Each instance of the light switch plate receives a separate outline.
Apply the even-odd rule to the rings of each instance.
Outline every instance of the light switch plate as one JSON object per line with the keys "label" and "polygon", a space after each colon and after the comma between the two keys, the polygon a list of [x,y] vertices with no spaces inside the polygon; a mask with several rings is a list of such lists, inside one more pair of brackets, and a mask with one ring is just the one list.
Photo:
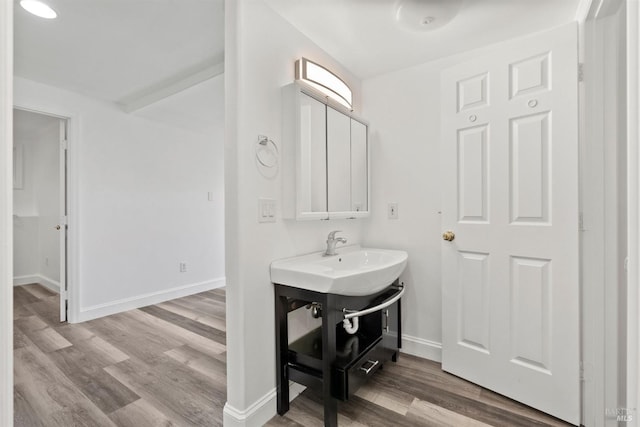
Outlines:
{"label": "light switch plate", "polygon": [[265,223],[272,222],[276,222],[276,200],[272,199],[264,198],[258,198],[258,222]]}
{"label": "light switch plate", "polygon": [[398,209],[398,203],[394,202],[390,202],[388,205],[388,219],[397,219],[399,218]]}

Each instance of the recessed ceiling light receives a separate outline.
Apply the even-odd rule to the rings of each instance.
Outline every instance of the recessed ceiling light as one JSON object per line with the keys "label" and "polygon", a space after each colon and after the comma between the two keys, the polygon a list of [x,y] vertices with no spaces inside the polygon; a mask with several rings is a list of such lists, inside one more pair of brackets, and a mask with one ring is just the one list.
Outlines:
{"label": "recessed ceiling light", "polygon": [[27,11],[39,17],[46,19],[54,19],[57,17],[57,13],[49,6],[46,4],[36,0],[21,0],[20,5]]}

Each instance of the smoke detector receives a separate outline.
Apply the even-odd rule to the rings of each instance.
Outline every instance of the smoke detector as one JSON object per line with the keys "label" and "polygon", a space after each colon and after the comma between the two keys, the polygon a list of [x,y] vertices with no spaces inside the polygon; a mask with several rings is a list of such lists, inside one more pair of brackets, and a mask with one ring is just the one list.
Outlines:
{"label": "smoke detector", "polygon": [[462,4],[462,0],[398,0],[395,4],[394,9],[396,22],[402,27],[412,31],[421,32],[430,31],[442,27],[451,21],[458,13]]}

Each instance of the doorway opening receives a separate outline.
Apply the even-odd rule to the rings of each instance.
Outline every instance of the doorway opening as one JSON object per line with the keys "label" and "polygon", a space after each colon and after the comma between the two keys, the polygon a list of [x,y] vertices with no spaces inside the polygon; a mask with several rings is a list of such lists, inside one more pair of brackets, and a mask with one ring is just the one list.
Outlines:
{"label": "doorway opening", "polygon": [[22,286],[37,283],[60,295],[60,322],[67,321],[68,305],[67,255],[68,251],[67,155],[67,140],[68,118],[46,114],[18,108],[14,108],[14,117],[13,162],[14,166],[13,187],[14,208],[13,213],[14,243],[14,286]]}

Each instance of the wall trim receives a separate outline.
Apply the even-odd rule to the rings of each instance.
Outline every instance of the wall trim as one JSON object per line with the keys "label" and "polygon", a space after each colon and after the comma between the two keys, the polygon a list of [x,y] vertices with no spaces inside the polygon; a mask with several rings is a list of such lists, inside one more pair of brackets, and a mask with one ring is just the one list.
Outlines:
{"label": "wall trim", "polygon": [[[262,397],[252,404],[245,410],[240,410],[234,407],[227,402],[225,404],[223,414],[223,425],[226,427],[248,427],[262,425],[266,423],[277,414],[276,405],[277,390],[274,388]],[[307,388],[291,381],[289,385],[290,401],[292,401]]]}
{"label": "wall trim", "polygon": [[20,286],[30,284],[37,283],[43,286],[56,293],[60,293],[60,284],[59,282],[45,276],[38,274],[30,274],[32,275],[15,276],[13,279],[13,286]]}
{"label": "wall trim", "polygon": [[207,281],[175,287],[165,290],[122,299],[102,304],[81,308],[77,318],[69,321],[71,323],[78,323],[134,309],[167,301],[173,299],[179,298],[217,288],[226,286],[226,278],[223,277]]}
{"label": "wall trim", "polygon": [[160,82],[144,88],[118,101],[126,113],[131,113],[153,104],[187,89],[217,76],[224,72],[224,62],[217,58],[213,58],[195,66],[185,71],[175,74]]}
{"label": "wall trim", "polygon": [[442,343],[403,334],[402,337],[402,347],[401,352],[440,363],[442,362]]}

